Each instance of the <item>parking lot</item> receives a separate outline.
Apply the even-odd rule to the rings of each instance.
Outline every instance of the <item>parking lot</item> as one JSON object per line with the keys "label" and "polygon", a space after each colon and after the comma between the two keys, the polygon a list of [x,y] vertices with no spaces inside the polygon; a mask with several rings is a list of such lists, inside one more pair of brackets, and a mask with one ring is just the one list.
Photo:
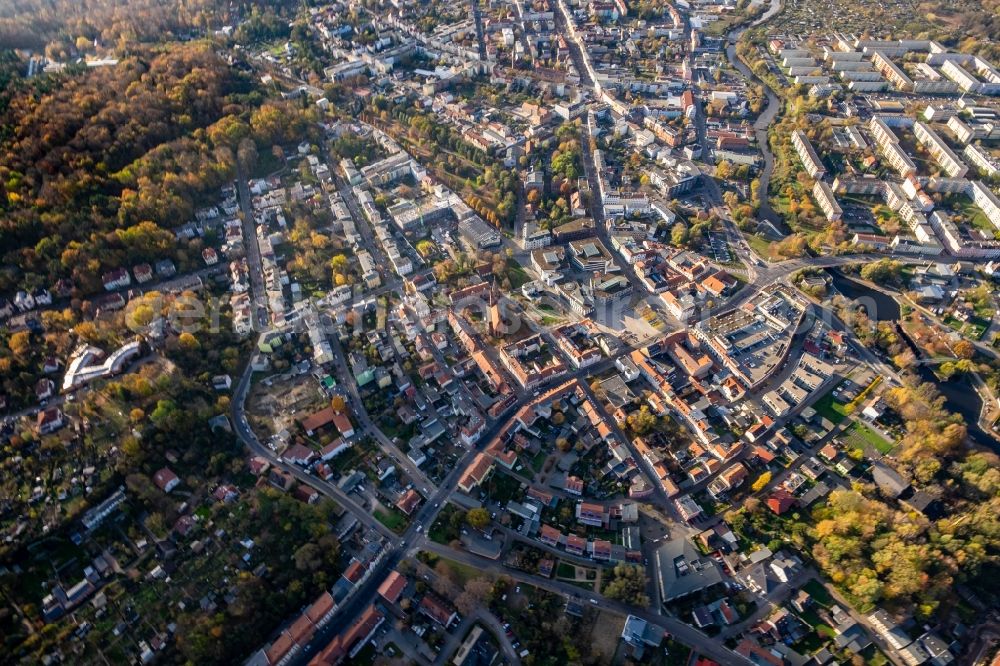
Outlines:
{"label": "parking lot", "polygon": [[731,263],[732,259],[727,240],[725,234],[715,232],[711,232],[709,235],[713,259],[718,263]]}

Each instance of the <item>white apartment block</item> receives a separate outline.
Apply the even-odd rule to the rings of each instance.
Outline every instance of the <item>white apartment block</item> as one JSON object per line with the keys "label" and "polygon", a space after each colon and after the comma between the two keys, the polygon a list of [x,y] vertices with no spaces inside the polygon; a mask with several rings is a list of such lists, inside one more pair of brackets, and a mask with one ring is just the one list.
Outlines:
{"label": "white apartment block", "polygon": [[1000,244],[996,241],[974,241],[970,242],[963,239],[959,231],[949,217],[940,211],[934,211],[930,217],[930,223],[941,242],[953,256],[961,258],[980,259],[993,259],[1000,258]]}
{"label": "white apartment block", "polygon": [[835,197],[834,192],[828,184],[822,181],[818,180],[813,187],[813,195],[825,215],[827,220],[831,222],[838,220],[842,217],[843,212]]}
{"label": "white apartment block", "polygon": [[845,70],[838,73],[842,80],[864,82],[879,82],[887,85],[887,83],[879,72],[873,71],[849,70]]}
{"label": "white apartment block", "polygon": [[913,82],[911,78],[890,60],[889,56],[879,51],[872,51],[872,62],[876,70],[878,71],[899,90],[907,92],[912,91],[913,87]]}
{"label": "white apartment block", "polygon": [[984,214],[994,226],[1000,229],[1000,200],[982,181],[972,181],[967,192],[973,203],[981,209]]}
{"label": "white apartment block", "polygon": [[953,116],[947,120],[947,126],[953,133],[958,141],[966,145],[976,137],[976,130],[957,116]]}
{"label": "white apartment block", "polygon": [[914,133],[918,141],[927,148],[938,164],[949,177],[962,177],[967,173],[968,168],[935,131],[923,122],[915,122],[914,127]]}
{"label": "white apartment block", "polygon": [[853,80],[849,82],[848,87],[849,90],[857,92],[880,92],[884,90],[888,87],[888,82],[881,80],[875,81],[871,81]]}
{"label": "white apartment block", "polygon": [[993,177],[1000,173],[1000,163],[996,160],[982,147],[974,144],[969,144],[964,148],[963,155],[968,163],[983,172],[989,177]]}
{"label": "white apartment block", "polygon": [[964,67],[953,60],[947,60],[941,67],[942,73],[957,84],[964,92],[979,92],[983,84],[977,78],[967,71]]}
{"label": "white apartment block", "polygon": [[898,138],[885,122],[883,119],[877,116],[873,116],[869,122],[868,128],[879,146],[890,143],[898,143]]}
{"label": "white apartment block", "polygon": [[922,115],[925,120],[929,122],[945,122],[955,116],[958,112],[953,107],[938,105],[928,105],[924,110]]}
{"label": "white apartment block", "polygon": [[881,146],[881,151],[886,160],[903,178],[916,173],[917,169],[915,164],[906,153],[904,149],[897,143],[888,143]]}
{"label": "white apartment block", "polygon": [[792,135],[792,142],[807,173],[814,179],[820,179],[825,175],[826,170],[811,143],[805,133],[800,130],[795,130]]}

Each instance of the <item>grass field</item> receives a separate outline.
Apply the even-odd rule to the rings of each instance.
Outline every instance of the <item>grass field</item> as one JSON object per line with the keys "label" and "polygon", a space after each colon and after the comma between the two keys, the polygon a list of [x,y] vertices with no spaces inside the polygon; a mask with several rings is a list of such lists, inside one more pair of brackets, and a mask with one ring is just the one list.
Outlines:
{"label": "grass field", "polygon": [[407,521],[404,515],[394,509],[387,511],[376,509],[373,515],[384,525],[394,532],[401,533],[406,527]]}
{"label": "grass field", "polygon": [[862,423],[855,422],[845,430],[843,436],[846,442],[856,447],[868,447],[873,448],[883,455],[887,454],[895,447],[895,443],[886,440],[874,430]]}
{"label": "grass field", "polygon": [[980,340],[988,329],[989,321],[977,318],[973,318],[967,322],[963,322],[950,316],[946,316],[943,320],[945,324],[966,336],[974,340]]}
{"label": "grass field", "polygon": [[476,568],[444,557],[440,557],[439,562],[443,563],[451,569],[456,576],[458,584],[463,587],[468,581],[478,577],[483,577],[483,572]]}
{"label": "grass field", "polygon": [[818,414],[835,424],[839,424],[847,415],[843,404],[834,399],[832,390],[814,403],[813,407]]}
{"label": "grass field", "polygon": [[756,234],[746,234],[745,236],[750,246],[756,253],[762,257],[767,258],[770,253],[770,242],[764,238]]}

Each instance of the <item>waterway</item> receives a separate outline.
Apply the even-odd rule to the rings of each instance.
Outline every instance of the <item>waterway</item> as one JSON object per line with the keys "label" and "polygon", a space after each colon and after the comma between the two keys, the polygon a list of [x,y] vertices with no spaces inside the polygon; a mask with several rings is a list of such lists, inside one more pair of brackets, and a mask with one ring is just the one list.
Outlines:
{"label": "waterway", "polygon": [[895,299],[879,291],[874,290],[844,275],[842,271],[835,269],[828,269],[834,288],[846,297],[856,303],[859,307],[864,309],[870,320],[877,321],[899,321],[901,309]]}
{"label": "waterway", "polygon": [[[759,215],[784,235],[790,234],[791,230],[780,215],[770,206],[768,192],[770,178],[774,168],[774,157],[769,148],[768,131],[781,109],[781,102],[773,90],[762,80],[757,77],[736,55],[735,45],[741,34],[750,26],[745,26],[732,30],[728,35],[726,54],[731,65],[748,81],[759,83],[765,89],[766,105],[754,123],[755,136],[763,157],[763,166],[759,175],[761,197]],[[780,11],[780,0],[772,0],[769,10],[751,25],[758,25]]]}
{"label": "waterway", "polygon": [[[946,381],[938,378],[929,366],[921,365],[916,369],[923,382],[933,383],[944,397],[946,409],[963,417],[970,437],[980,445],[996,450],[1000,450],[997,440],[981,429],[979,425],[979,419],[982,408],[982,401],[979,394],[966,377],[960,377]],[[894,322],[898,334],[920,358],[919,350],[899,324],[901,310],[897,301],[889,295],[872,289],[846,276],[840,270],[828,269],[833,285],[837,291],[864,308],[870,319],[875,321]]]}

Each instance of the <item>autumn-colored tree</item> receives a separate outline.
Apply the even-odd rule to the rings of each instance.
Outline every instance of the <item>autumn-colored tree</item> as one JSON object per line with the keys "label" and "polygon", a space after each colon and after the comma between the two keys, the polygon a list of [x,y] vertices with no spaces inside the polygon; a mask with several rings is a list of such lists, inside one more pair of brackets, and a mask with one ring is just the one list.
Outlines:
{"label": "autumn-colored tree", "polygon": [[766,471],[756,478],[750,489],[755,492],[758,492],[766,487],[772,481],[772,473],[770,471]]}
{"label": "autumn-colored tree", "polygon": [[480,530],[484,529],[490,523],[490,514],[485,508],[479,507],[469,510],[466,514],[466,520],[471,527]]}
{"label": "autumn-colored tree", "polygon": [[975,355],[975,347],[969,340],[961,339],[953,345],[952,350],[957,357],[961,359],[972,359]]}

